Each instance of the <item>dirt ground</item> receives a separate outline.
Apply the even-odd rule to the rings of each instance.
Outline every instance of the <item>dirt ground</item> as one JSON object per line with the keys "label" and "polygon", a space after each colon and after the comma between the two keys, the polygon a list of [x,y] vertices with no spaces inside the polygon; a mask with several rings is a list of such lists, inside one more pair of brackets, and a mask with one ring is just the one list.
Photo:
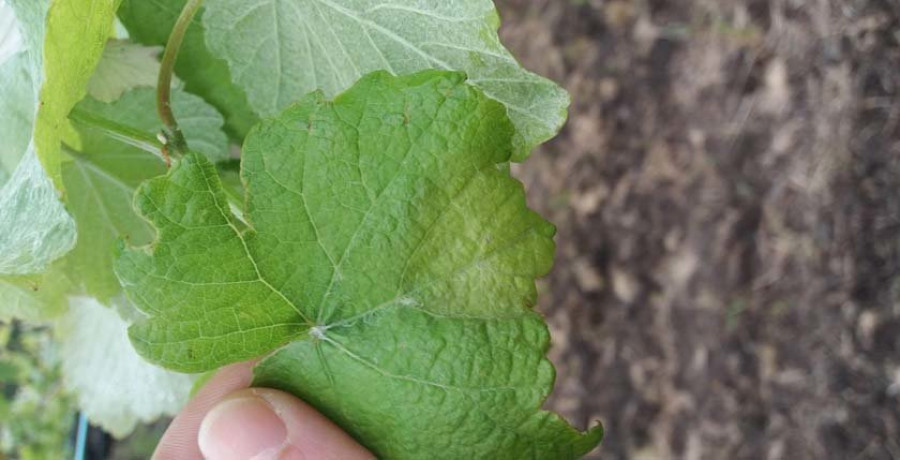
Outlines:
{"label": "dirt ground", "polygon": [[570,119],[562,134],[515,171],[527,184],[531,204],[559,226],[557,265],[543,285],[541,308],[549,319],[556,344],[550,353],[559,370],[556,392],[548,405],[582,426],[601,419],[609,434],[595,459],[900,459],[900,2],[893,0],[502,0],[503,39],[526,66],[563,84],[573,95]]}

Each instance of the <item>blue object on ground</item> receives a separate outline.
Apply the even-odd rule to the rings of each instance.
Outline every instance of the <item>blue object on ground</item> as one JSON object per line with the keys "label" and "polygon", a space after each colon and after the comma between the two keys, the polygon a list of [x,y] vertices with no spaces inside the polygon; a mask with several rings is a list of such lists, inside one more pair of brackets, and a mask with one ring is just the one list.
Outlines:
{"label": "blue object on ground", "polygon": [[74,460],[85,460],[87,434],[88,432],[88,421],[86,415],[83,413],[79,413],[75,447]]}

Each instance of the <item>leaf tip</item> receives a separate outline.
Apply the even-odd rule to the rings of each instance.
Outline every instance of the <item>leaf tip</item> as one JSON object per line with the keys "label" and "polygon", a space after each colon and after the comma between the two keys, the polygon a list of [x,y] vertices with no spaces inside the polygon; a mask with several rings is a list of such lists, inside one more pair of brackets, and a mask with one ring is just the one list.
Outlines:
{"label": "leaf tip", "polygon": [[596,421],[596,425],[590,428],[585,432],[582,435],[576,444],[576,450],[579,457],[587,454],[599,446],[603,440],[605,435],[605,430],[603,425],[600,421]]}

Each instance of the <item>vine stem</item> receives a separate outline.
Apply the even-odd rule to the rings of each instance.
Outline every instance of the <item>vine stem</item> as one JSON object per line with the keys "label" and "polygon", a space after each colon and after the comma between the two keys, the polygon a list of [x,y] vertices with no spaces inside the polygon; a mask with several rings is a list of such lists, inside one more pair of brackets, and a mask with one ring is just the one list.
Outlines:
{"label": "vine stem", "polygon": [[168,39],[162,59],[157,84],[157,110],[164,127],[163,134],[167,142],[161,151],[168,166],[170,162],[169,157],[170,153],[181,156],[187,152],[187,143],[172,111],[170,101],[172,76],[179,51],[188,28],[204,0],[188,0],[181,12]]}

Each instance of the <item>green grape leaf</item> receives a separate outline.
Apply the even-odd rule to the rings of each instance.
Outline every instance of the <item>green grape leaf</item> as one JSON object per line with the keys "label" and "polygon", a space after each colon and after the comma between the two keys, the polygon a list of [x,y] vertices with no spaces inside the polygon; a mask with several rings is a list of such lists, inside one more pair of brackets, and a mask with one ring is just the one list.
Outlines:
{"label": "green grape leaf", "polygon": [[44,21],[49,1],[15,0],[0,4],[0,16],[16,30],[4,36],[5,61],[0,64],[0,136],[3,140],[0,150],[0,253],[0,275],[22,275],[42,272],[54,260],[68,252],[75,243],[75,226],[59,199],[55,188],[40,164],[32,137],[38,103],[38,93],[41,82],[41,50],[43,45]]}
{"label": "green grape leaf", "polygon": [[43,49],[43,79],[40,95],[41,104],[36,117],[34,138],[37,154],[49,176],[58,188],[62,188],[61,170],[62,156],[60,145],[69,112],[86,94],[91,75],[100,59],[111,30],[119,0],[54,0],[47,14],[46,33]]}
{"label": "green grape leaf", "polygon": [[[121,288],[113,270],[117,242],[120,238],[138,245],[148,243],[153,235],[149,224],[134,212],[132,206],[134,190],[142,181],[165,173],[165,166],[158,157],[113,139],[89,127],[78,125],[81,138],[81,147],[79,152],[68,150],[74,160],[63,164],[63,176],[69,199],[69,208],[75,219],[79,231],[76,246],[65,259],[70,276],[74,282],[82,284],[87,293],[103,301],[120,292]],[[215,162],[227,158],[228,140],[222,129],[224,120],[215,109],[198,97],[175,89],[172,94],[173,111],[177,113],[188,144]],[[77,106],[79,111],[112,120],[152,135],[161,128],[155,110],[155,91],[150,88],[139,88],[127,92],[115,102],[104,103],[88,97]]]}
{"label": "green grape leaf", "polygon": [[98,100],[104,102],[112,102],[119,98],[125,92],[136,87],[156,87],[160,64],[158,59],[163,47],[138,45],[125,40],[110,40],[107,44],[102,57],[87,86],[88,94]]}
{"label": "green grape leaf", "polygon": [[554,369],[545,356],[550,337],[542,318],[532,309],[536,300],[535,279],[552,267],[554,227],[526,207],[523,186],[496,167],[510,158],[514,129],[503,106],[467,84],[462,73],[427,71],[399,78],[382,71],[367,76],[329,103],[320,92],[312,93],[273,119],[265,120],[246,137],[241,172],[246,188],[245,232],[238,229],[214,166],[200,155],[188,155],[164,177],[149,180],[136,194],[135,207],[157,227],[158,239],[149,247],[124,250],[116,270],[130,298],[150,317],[131,326],[130,335],[137,351],[149,360],[179,371],[199,372],[278,350],[257,366],[257,382],[301,394],[382,458],[577,458],[593,448],[603,436],[599,428],[581,434],[556,415],[539,409],[553,385]]}
{"label": "green grape leaf", "polygon": [[132,308],[126,300],[118,299],[109,307],[89,297],[73,297],[70,302],[69,312],[58,322],[57,335],[61,342],[62,371],[67,389],[76,395],[79,406],[93,424],[98,425],[118,439],[130,434],[137,424],[151,422],[162,416],[173,416],[186,402],[193,380],[191,376],[170,372],[148,363],[137,354],[129,341],[127,333],[128,323],[116,310]]}
{"label": "green grape leaf", "polygon": [[[186,91],[202,97],[213,105],[225,116],[227,129],[229,134],[241,140],[258,119],[249,105],[243,90],[232,83],[227,64],[210,53],[205,44],[203,27],[198,18],[188,29],[175,66],[175,73],[184,81]],[[119,18],[128,31],[132,39],[145,45],[156,46],[165,45],[177,18],[187,0],[124,0],[118,12]]]}
{"label": "green grape leaf", "polygon": [[105,161],[104,155],[116,155],[116,161],[130,161],[130,175],[140,174],[150,178],[165,172],[163,162],[150,155],[142,152],[133,153],[121,148],[113,151],[94,152],[87,154],[71,152],[74,161],[63,164],[63,178],[70,195],[69,205],[79,230],[76,246],[64,259],[68,272],[73,279],[81,284],[86,292],[105,301],[122,290],[113,270],[116,244],[119,238],[139,244],[147,243],[153,235],[147,223],[133,212],[131,204],[135,186],[118,175],[110,161]]}
{"label": "green grape leaf", "polygon": [[240,202],[243,200],[244,190],[240,175],[240,160],[235,159],[227,162],[222,162],[217,164],[217,171],[226,194],[234,202]]}
{"label": "green grape leaf", "polygon": [[552,82],[525,70],[502,45],[497,35],[500,19],[491,0],[428,0],[412,2],[405,0],[208,0],[203,17],[209,48],[228,62],[235,82],[245,90],[252,107],[263,116],[273,115],[307,92],[320,88],[328,98],[346,89],[365,74],[377,70],[386,70],[399,75],[426,69],[465,71],[470,78],[469,82],[505,105],[515,128],[513,160],[518,161],[527,157],[533,147],[554,136],[564,123],[569,99],[565,91]]}

